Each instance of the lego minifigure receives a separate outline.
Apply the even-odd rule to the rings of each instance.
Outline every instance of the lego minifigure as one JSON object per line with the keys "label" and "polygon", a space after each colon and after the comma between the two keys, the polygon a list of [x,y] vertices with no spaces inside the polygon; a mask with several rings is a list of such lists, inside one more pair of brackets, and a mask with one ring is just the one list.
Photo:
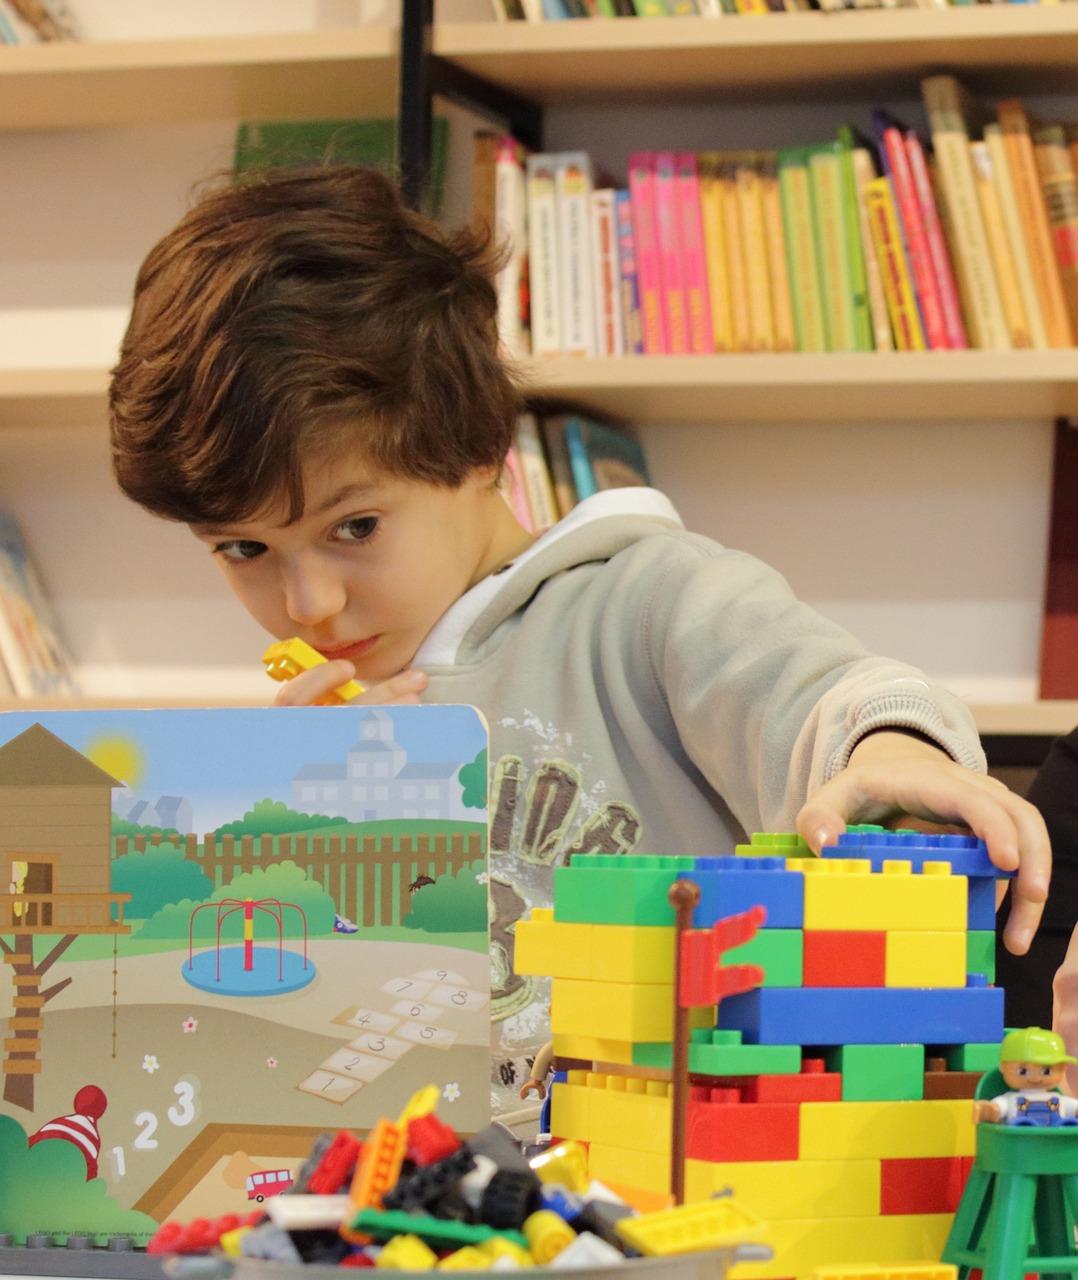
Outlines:
{"label": "lego minifigure", "polygon": [[1043,1126],[1078,1125],[1078,1100],[1060,1093],[1058,1087],[1063,1080],[1066,1065],[1078,1061],[1066,1053],[1063,1039],[1057,1033],[1037,1027],[1009,1031],[1001,1044],[1000,1071],[1010,1090],[990,1100],[979,1100],[974,1103],[974,1121],[989,1121],[1018,1126]]}

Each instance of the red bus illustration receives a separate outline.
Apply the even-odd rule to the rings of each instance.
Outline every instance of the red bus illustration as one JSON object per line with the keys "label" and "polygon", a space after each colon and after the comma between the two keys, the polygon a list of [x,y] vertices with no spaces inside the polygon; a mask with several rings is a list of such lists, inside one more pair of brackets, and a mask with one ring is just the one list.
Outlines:
{"label": "red bus illustration", "polygon": [[293,1177],[290,1171],[283,1169],[256,1173],[248,1176],[246,1182],[247,1198],[261,1203],[268,1197],[276,1195],[288,1189],[293,1184]]}

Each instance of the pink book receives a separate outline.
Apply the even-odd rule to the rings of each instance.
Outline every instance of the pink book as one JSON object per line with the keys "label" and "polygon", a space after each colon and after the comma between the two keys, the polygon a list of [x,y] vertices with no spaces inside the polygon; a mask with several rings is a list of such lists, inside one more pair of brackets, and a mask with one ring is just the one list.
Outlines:
{"label": "pink book", "polygon": [[666,322],[667,348],[672,354],[687,354],[690,350],[687,320],[683,262],[676,195],[676,170],[674,152],[659,152],[654,155],[655,216],[664,314]]}
{"label": "pink book", "polygon": [[631,154],[629,161],[629,185],[632,208],[644,348],[645,354],[662,354],[669,350],[664,314],[657,228],[653,157],[651,153],[640,152]]}
{"label": "pink book", "polygon": [[941,296],[929,250],[922,212],[902,134],[895,125],[880,130],[888,170],[892,179],[897,211],[907,248],[912,278],[920,308],[927,345],[932,350],[947,349],[950,345],[945,323]]}
{"label": "pink book", "polygon": [[967,349],[969,343],[963,319],[953,267],[940,221],[923,147],[915,132],[909,130],[904,134],[905,148],[923,221],[929,254],[939,291],[949,349]]}
{"label": "pink book", "polygon": [[531,533],[537,532],[528,500],[521,459],[518,446],[514,441],[507,453],[500,482],[503,494],[518,522],[527,531]]}
{"label": "pink book", "polygon": [[698,172],[695,152],[677,154],[675,188],[679,217],[686,310],[690,347],[694,353],[706,354],[713,352],[713,340]]}

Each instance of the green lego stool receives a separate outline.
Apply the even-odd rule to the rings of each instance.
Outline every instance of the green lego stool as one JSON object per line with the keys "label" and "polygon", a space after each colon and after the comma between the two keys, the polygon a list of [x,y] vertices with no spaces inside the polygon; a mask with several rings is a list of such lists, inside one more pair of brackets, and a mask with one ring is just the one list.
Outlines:
{"label": "green lego stool", "polygon": [[[1018,1127],[986,1122],[977,1125],[975,1160],[941,1258],[958,1266],[960,1280],[966,1280],[972,1268],[980,1268],[985,1280],[1015,1280],[1033,1272],[1051,1280],[1078,1275],[1078,1248],[1075,1243],[1075,1228],[1078,1223],[1078,1127],[1047,1128]],[[999,1070],[992,1070],[982,1077],[975,1094],[978,1099],[994,1097],[1008,1089]]]}

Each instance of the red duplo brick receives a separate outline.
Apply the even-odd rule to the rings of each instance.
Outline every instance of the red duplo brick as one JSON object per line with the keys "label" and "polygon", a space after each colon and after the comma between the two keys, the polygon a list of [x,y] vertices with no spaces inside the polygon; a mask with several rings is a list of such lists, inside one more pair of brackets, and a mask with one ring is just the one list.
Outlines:
{"label": "red duplo brick", "polygon": [[803,937],[803,987],[881,987],[885,985],[886,938],[885,932],[871,931],[805,931]]}
{"label": "red duplo brick", "polygon": [[974,1157],[943,1157],[939,1158],[886,1158],[881,1160],[881,1215],[953,1213],[957,1210]]}
{"label": "red duplo brick", "polygon": [[714,1162],[725,1161],[774,1161],[797,1160],[799,1150],[799,1103],[744,1103],[731,1104],[700,1101],[689,1105],[686,1150],[689,1158]]}
{"label": "red duplo brick", "polygon": [[745,1103],[796,1103],[812,1101],[841,1101],[842,1085],[841,1074],[811,1071],[793,1075],[763,1075],[756,1077],[747,1084],[743,1095]]}

